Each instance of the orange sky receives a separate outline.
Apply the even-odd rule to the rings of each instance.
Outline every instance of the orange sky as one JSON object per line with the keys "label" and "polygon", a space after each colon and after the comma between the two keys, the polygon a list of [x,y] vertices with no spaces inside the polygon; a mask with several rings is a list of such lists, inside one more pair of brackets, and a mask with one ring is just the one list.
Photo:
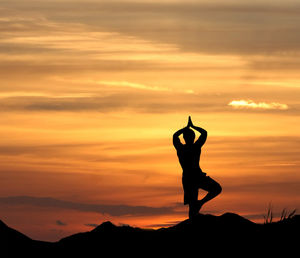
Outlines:
{"label": "orange sky", "polygon": [[172,142],[172,134],[187,123],[188,114],[192,116],[194,123],[208,130],[208,139],[202,151],[201,168],[222,185],[223,193],[203,208],[203,213],[220,214],[226,212],[236,212],[253,220],[261,222],[270,202],[277,216],[285,207],[289,210],[300,208],[299,142],[300,88],[299,62],[300,48],[300,5],[295,1],[192,1],[130,1],[62,0],[58,1],[6,0],[1,2],[0,35],[0,131],[2,140],[0,146],[0,219],[9,225],[36,239],[53,241],[77,232],[89,230],[106,220],[116,223],[144,227],[167,226],[187,218],[187,208],[183,204],[180,167]]}

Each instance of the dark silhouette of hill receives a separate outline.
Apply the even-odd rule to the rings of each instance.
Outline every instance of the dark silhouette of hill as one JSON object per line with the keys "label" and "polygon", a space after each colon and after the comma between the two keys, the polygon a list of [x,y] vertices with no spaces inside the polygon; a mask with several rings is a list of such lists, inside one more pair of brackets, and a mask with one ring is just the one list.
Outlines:
{"label": "dark silhouette of hill", "polygon": [[10,228],[2,222],[0,222],[0,243],[2,252],[7,256],[0,257],[15,257],[14,254],[30,255],[30,257],[118,257],[122,256],[127,257],[187,257],[189,254],[194,257],[202,257],[205,255],[227,255],[243,257],[247,255],[256,255],[256,256],[285,254],[285,257],[293,254],[296,250],[299,241],[300,215],[296,215],[291,218],[280,221],[267,224],[256,224],[234,213],[226,213],[220,216],[206,215],[200,214],[192,219],[186,220],[176,225],[167,228],[153,229],[144,229],[127,226],[117,226],[109,222],[105,222],[91,231],[72,235],[54,243],[51,243],[33,240],[15,230]]}
{"label": "dark silhouette of hill", "polygon": [[33,240],[25,235],[9,227],[3,222],[0,219],[0,248],[1,252],[0,257],[16,257],[14,256],[21,253],[28,254],[32,254],[34,257],[34,254],[43,253],[45,249],[49,249],[55,245],[54,243]]}

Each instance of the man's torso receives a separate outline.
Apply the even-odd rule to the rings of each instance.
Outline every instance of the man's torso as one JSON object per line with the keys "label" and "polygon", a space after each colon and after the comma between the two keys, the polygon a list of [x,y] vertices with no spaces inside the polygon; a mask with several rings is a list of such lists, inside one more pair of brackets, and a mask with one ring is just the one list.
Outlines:
{"label": "man's torso", "polygon": [[184,177],[193,177],[201,175],[203,173],[201,169],[199,164],[200,160],[201,150],[197,145],[194,144],[190,146],[184,145],[177,149],[177,155],[179,159],[180,164],[182,168]]}

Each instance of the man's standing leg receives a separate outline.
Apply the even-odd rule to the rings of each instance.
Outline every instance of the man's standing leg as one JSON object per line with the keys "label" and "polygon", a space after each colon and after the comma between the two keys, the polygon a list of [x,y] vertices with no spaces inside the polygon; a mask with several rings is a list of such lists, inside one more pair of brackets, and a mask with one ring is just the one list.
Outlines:
{"label": "man's standing leg", "polygon": [[190,219],[198,215],[199,210],[198,207],[198,188],[196,187],[191,187],[188,192],[189,200],[189,217]]}

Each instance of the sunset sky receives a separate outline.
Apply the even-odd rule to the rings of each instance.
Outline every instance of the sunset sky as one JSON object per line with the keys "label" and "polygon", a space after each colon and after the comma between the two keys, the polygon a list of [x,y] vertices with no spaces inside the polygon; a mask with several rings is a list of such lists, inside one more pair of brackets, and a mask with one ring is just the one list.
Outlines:
{"label": "sunset sky", "polygon": [[173,132],[186,125],[190,114],[195,125],[202,127],[208,131],[208,139],[202,150],[201,169],[223,186],[223,193],[203,207],[203,212],[218,215],[227,212],[234,212],[261,223],[270,203],[277,217],[285,207],[289,212],[300,207],[300,1],[251,0],[163,0],[118,1],[88,0],[2,0],[0,4],[0,136],[0,219],[10,226],[35,239],[54,241],[74,233],[90,230],[108,219],[117,225],[127,224],[145,228],[154,228],[171,225],[188,218],[188,207],[183,205],[183,194],[181,182],[181,170],[172,141]]}

